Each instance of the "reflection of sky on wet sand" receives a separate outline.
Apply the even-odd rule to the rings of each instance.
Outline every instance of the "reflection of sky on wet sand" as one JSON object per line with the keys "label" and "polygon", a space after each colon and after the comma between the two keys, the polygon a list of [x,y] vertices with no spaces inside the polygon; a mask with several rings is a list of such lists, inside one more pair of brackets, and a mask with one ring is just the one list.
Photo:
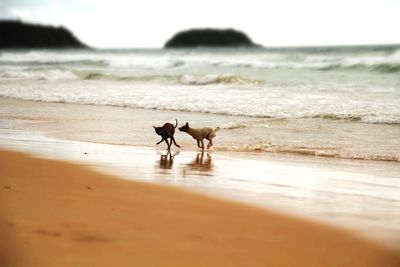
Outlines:
{"label": "reflection of sky on wet sand", "polygon": [[138,180],[184,187],[212,195],[255,204],[262,207],[273,208],[285,212],[313,218],[357,229],[364,234],[379,236],[384,239],[399,242],[400,236],[400,219],[398,215],[400,208],[399,181],[400,166],[384,162],[344,161],[329,159],[272,154],[268,155],[262,154],[236,153],[228,154],[205,151],[166,150],[160,149],[99,144],[51,139],[38,134],[15,130],[8,130],[5,124],[0,131],[0,147],[33,153],[42,157],[68,160],[91,166],[98,170],[118,175],[127,179]]}
{"label": "reflection of sky on wet sand", "polygon": [[183,168],[183,177],[189,177],[192,175],[208,176],[212,176],[213,174],[213,167],[212,158],[210,153],[205,153],[204,151],[202,152],[198,152],[195,158],[190,162],[185,164]]}
{"label": "reflection of sky on wet sand", "polygon": [[185,178],[189,178],[192,176],[213,176],[213,165],[211,153],[202,151],[197,153],[191,161],[183,161],[178,160],[174,167],[174,162],[177,155],[179,155],[180,151],[175,151],[167,150],[163,151],[157,150],[157,153],[160,157],[158,161],[156,161],[155,168],[155,172],[162,175],[170,175],[174,179]]}
{"label": "reflection of sky on wet sand", "polygon": [[158,166],[160,170],[160,173],[169,173],[165,171],[163,170],[171,170],[173,166],[174,157],[178,154],[179,154],[179,150],[178,152],[172,152],[171,150],[167,150],[165,153],[159,152],[160,153],[160,157]]}

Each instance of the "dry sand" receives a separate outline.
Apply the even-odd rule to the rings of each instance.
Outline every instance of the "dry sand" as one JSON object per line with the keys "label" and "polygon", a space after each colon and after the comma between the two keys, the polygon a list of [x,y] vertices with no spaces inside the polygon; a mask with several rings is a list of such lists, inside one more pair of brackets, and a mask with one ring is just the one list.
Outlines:
{"label": "dry sand", "polygon": [[316,266],[320,267],[339,266],[372,266],[383,267],[400,266],[400,254],[357,237],[350,232],[240,204],[213,199],[172,188],[149,184],[127,181],[94,172],[82,166],[62,162],[38,159],[19,153],[2,151],[0,157],[0,265],[5,267],[12,266],[75,266],[175,266]]}

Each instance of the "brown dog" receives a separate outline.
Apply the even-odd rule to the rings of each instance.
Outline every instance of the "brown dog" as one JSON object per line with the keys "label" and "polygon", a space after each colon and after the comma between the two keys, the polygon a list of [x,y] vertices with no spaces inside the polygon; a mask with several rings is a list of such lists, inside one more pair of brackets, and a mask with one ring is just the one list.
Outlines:
{"label": "brown dog", "polygon": [[[216,131],[217,131],[221,128],[217,127],[216,129],[208,127],[196,129],[195,128],[191,128],[187,122],[185,125],[179,128],[179,130],[187,133],[193,137],[197,142],[198,147],[204,149],[204,145],[203,140],[205,139],[209,140],[209,142],[207,146],[207,150],[208,149],[213,145],[212,140],[216,135]],[[200,145],[201,142],[201,147]]]}
{"label": "brown dog", "polygon": [[[164,141],[166,142],[168,146],[168,150],[169,150],[171,145],[172,145],[172,141],[177,147],[181,148],[180,147],[176,142],[174,138],[175,128],[177,127],[178,123],[177,118],[175,127],[174,125],[170,123],[166,123],[161,127],[157,127],[153,126],[155,130],[156,133],[162,137],[161,141],[158,142],[157,145]],[[172,140],[169,142],[168,143],[168,138]]]}

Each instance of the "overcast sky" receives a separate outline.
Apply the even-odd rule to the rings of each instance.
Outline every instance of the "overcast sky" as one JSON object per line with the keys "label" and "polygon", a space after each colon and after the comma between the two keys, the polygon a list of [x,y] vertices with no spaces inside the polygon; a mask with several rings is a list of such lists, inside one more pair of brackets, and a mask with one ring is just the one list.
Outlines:
{"label": "overcast sky", "polygon": [[267,46],[299,46],[320,45],[400,43],[400,0],[278,0],[274,1],[260,0],[147,0],[140,1],[129,0],[0,0],[0,18],[18,18],[24,21],[66,26],[82,41],[88,45],[100,48],[127,48],[162,47],[166,40],[178,31],[190,28],[214,27],[219,28],[233,28],[246,32],[254,42]]}

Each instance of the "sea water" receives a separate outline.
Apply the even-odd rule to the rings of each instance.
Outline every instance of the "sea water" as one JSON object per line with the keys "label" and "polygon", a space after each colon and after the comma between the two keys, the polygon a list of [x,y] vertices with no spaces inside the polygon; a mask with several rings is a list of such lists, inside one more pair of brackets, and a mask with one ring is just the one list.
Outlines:
{"label": "sea water", "polygon": [[[272,48],[234,49],[183,49],[77,50],[5,50],[0,53],[0,96],[34,101],[134,108],[149,110],[184,111],[187,122],[201,114],[209,114],[209,121],[203,118],[201,126],[219,126],[223,132],[214,148],[226,151],[252,151],[296,154],[369,160],[400,161],[400,46],[362,46],[357,47]],[[138,139],[132,145],[153,145],[154,140]]]}

